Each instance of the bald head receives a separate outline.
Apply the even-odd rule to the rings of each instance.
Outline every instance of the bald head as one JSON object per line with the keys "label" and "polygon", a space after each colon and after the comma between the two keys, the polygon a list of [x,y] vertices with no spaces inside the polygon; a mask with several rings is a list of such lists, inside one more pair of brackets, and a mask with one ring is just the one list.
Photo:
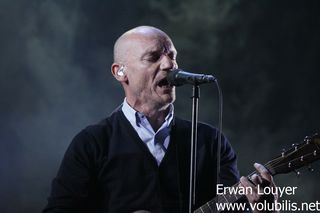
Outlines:
{"label": "bald head", "polygon": [[140,40],[144,38],[147,39],[153,38],[170,40],[169,36],[165,33],[159,29],[151,26],[139,26],[137,27],[132,29],[126,32],[119,37],[115,43],[114,48],[114,62],[119,63],[126,63],[126,58],[127,60],[128,55],[130,55],[130,43],[136,41],[134,40],[140,39]]}
{"label": "bald head", "polygon": [[166,33],[154,27],[146,26],[141,26],[129,30],[119,37],[114,46],[114,62],[111,66],[111,73],[122,85],[125,93],[127,102],[131,106],[137,111],[144,113],[147,116],[154,116],[155,120],[159,117],[159,113],[167,112],[169,106],[175,99],[175,87],[169,85],[166,79],[167,76],[170,71],[178,67],[176,60],[177,52],[171,40]]}

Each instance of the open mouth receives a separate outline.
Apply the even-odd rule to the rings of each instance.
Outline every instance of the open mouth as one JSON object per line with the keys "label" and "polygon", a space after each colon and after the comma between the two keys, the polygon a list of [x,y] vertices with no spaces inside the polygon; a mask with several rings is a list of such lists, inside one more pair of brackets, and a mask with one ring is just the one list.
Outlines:
{"label": "open mouth", "polygon": [[157,85],[160,87],[169,87],[167,88],[172,87],[168,84],[170,83],[168,82],[166,77],[164,78],[163,79],[159,81]]}

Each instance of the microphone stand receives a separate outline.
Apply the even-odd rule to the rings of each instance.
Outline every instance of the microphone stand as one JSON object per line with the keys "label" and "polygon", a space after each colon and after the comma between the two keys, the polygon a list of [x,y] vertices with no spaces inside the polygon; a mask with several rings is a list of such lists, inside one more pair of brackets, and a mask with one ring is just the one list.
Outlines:
{"label": "microphone stand", "polygon": [[191,139],[191,143],[190,168],[189,192],[189,213],[192,213],[194,209],[195,205],[196,197],[195,193],[196,187],[196,179],[197,167],[196,163],[197,153],[197,136],[198,116],[198,103],[200,95],[200,89],[197,83],[193,85],[192,106],[192,124]]}
{"label": "microphone stand", "polygon": [[[196,185],[197,163],[197,137],[198,115],[198,104],[200,96],[200,88],[198,83],[193,83],[192,106],[192,122],[191,141],[190,148],[191,146],[190,161],[190,169],[189,192],[189,205],[188,212],[193,213],[195,207],[196,195]],[[222,117],[223,103],[222,92],[217,80],[216,78],[214,82],[215,82],[218,89],[219,101],[219,121],[218,128],[219,132],[218,133],[217,149],[216,156],[217,154],[216,175],[216,183],[220,182],[219,181],[220,167],[220,157],[222,133]]]}
{"label": "microphone stand", "polygon": [[189,199],[188,212],[192,213],[195,207],[196,197],[196,188],[197,160],[197,137],[198,115],[198,103],[200,95],[200,91],[199,84],[206,83],[215,82],[218,88],[220,105],[219,106],[219,130],[218,134],[217,155],[217,182],[218,184],[220,169],[220,157],[221,141],[222,119],[222,94],[216,78],[211,75],[197,74],[186,72],[180,69],[176,69],[168,74],[167,79],[170,84],[176,86],[180,86],[184,84],[193,84],[192,107],[192,129],[191,133],[190,156],[190,168],[189,191]]}

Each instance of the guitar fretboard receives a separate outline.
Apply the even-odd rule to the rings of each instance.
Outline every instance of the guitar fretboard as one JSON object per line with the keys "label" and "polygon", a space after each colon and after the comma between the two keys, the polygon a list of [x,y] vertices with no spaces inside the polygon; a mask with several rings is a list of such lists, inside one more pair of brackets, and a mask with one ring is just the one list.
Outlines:
{"label": "guitar fretboard", "polygon": [[[320,159],[320,138],[319,134],[315,134],[311,137],[309,136],[304,139],[303,143],[297,144],[293,144],[292,148],[286,151],[284,151],[277,157],[270,161],[264,165],[272,176],[279,174],[285,174],[305,166],[315,161]],[[233,203],[237,201],[244,196],[243,190],[239,190],[239,183],[238,183],[229,188],[230,190],[223,191],[223,194],[216,197],[200,207],[193,212],[198,213],[217,213],[222,211],[217,209],[217,204]],[[256,174],[256,171],[247,176],[250,181],[252,175]]]}

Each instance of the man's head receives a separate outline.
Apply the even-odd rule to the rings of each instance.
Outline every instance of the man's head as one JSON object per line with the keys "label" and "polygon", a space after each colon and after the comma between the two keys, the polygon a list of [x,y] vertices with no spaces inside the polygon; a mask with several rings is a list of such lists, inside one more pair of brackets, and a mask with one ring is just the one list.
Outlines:
{"label": "man's head", "polygon": [[141,108],[153,108],[164,109],[175,100],[175,88],[168,85],[166,78],[167,74],[173,69],[177,68],[176,56],[177,52],[170,38],[162,31],[156,28],[148,26],[140,26],[126,32],[121,36],[119,37],[114,46],[114,62],[111,67],[111,71],[113,75],[122,85],[124,89],[128,103],[133,107],[137,109]]}

